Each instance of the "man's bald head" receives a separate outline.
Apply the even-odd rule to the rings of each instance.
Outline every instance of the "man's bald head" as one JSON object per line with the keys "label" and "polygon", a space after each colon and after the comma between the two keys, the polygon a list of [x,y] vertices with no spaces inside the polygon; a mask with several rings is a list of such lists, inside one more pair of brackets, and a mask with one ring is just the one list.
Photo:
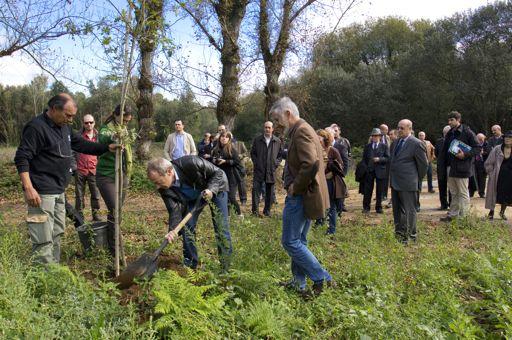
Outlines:
{"label": "man's bald head", "polygon": [[478,133],[476,136],[479,143],[481,144],[485,142],[486,138],[486,136],[482,133]]}
{"label": "man's bald head", "polygon": [[381,131],[383,135],[387,135],[387,134],[389,130],[388,126],[385,124],[381,124],[379,128]]}
{"label": "man's bald head", "polygon": [[411,133],[413,125],[411,120],[407,119],[403,119],[399,121],[397,129],[398,131],[399,138],[406,138],[411,135]]}
{"label": "man's bald head", "polygon": [[72,96],[66,93],[61,93],[54,96],[48,101],[48,110],[46,111],[48,116],[56,125],[61,126],[72,123],[77,111],[77,106]]}

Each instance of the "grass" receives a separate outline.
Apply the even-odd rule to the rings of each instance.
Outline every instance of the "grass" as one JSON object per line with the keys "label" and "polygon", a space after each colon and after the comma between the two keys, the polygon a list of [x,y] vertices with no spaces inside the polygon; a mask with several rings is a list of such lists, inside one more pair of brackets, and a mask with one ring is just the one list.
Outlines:
{"label": "grass", "polygon": [[[179,265],[181,254],[181,242],[171,245],[165,250],[162,263],[164,267],[152,281],[125,292],[118,292],[110,281],[110,266],[108,257],[102,252],[83,259],[76,256],[81,250],[74,230],[68,228],[63,244],[63,265],[45,270],[31,267],[28,261],[29,244],[24,224],[0,208],[0,338],[144,338],[159,337],[176,339],[265,338],[274,339],[309,338],[512,338],[512,242],[510,230],[505,225],[491,224],[472,218],[450,224],[419,223],[420,238],[418,243],[405,247],[395,241],[389,217],[379,226],[369,226],[361,216],[342,224],[333,238],[325,238],[323,227],[310,232],[310,247],[338,283],[338,288],[327,290],[315,300],[306,303],[294,293],[280,288],[277,283],[289,277],[289,259],[280,244],[280,219],[231,218],[231,225],[234,249],[232,272],[220,275],[213,232],[207,210],[201,217],[198,228],[198,247],[202,261],[200,271],[188,272]],[[123,225],[127,252],[132,258],[157,247],[166,228],[167,215],[158,197],[142,188],[131,196],[135,201],[124,213]]]}

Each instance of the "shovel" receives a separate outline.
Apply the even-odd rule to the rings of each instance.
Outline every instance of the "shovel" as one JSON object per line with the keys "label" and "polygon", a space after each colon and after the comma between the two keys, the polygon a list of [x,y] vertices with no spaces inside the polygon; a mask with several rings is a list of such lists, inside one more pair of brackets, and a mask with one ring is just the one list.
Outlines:
{"label": "shovel", "polygon": [[[145,253],[136,260],[128,265],[126,269],[117,276],[114,280],[120,289],[125,289],[134,284],[134,278],[149,278],[157,271],[157,261],[159,256],[163,250],[169,243],[168,239],[166,237],[158,249],[153,253]],[[191,211],[189,211],[181,221],[174,229],[177,234],[189,220],[195,212],[201,208],[203,208],[206,202],[202,204],[202,197],[200,196],[196,201],[194,206]]]}

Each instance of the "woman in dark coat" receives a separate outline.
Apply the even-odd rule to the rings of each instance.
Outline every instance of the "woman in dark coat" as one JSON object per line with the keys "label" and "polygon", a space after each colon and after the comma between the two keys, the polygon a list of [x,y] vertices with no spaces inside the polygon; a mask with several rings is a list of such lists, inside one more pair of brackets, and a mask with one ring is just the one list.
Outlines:
{"label": "woman in dark coat", "polygon": [[228,196],[229,204],[233,206],[237,215],[241,216],[241,210],[236,198],[238,183],[240,179],[241,175],[239,172],[242,167],[237,151],[233,148],[232,141],[232,134],[229,132],[224,132],[220,134],[218,141],[212,151],[212,162],[226,173],[229,184],[229,189]]}
{"label": "woman in dark coat", "polygon": [[336,229],[337,209],[337,201],[345,197],[346,191],[346,186],[343,180],[343,163],[339,151],[332,146],[333,142],[333,136],[325,130],[318,130],[317,133],[324,152],[325,174],[329,194],[330,206],[328,212],[329,226],[326,235],[334,234]]}
{"label": "woman in dark coat", "polygon": [[488,215],[489,219],[493,219],[494,215],[494,208],[496,203],[501,205],[500,217],[504,220],[506,220],[505,211],[507,206],[512,205],[512,159],[511,155],[512,145],[512,131],[509,131],[504,134],[504,143],[493,148],[484,164],[488,176],[489,174],[486,198],[486,208],[490,210]]}

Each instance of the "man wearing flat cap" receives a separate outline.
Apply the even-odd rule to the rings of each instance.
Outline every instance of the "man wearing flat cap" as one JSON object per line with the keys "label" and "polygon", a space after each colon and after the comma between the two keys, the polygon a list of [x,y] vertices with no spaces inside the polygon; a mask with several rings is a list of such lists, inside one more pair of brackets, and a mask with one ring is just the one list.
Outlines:
{"label": "man wearing flat cap", "polygon": [[364,180],[363,213],[369,213],[371,200],[374,187],[374,183],[376,183],[376,203],[375,208],[377,213],[382,213],[382,203],[383,193],[385,189],[387,174],[386,167],[389,157],[389,147],[381,141],[382,133],[379,128],[374,128],[371,132],[371,140],[365,147],[363,154],[363,161],[367,168],[367,173]]}

